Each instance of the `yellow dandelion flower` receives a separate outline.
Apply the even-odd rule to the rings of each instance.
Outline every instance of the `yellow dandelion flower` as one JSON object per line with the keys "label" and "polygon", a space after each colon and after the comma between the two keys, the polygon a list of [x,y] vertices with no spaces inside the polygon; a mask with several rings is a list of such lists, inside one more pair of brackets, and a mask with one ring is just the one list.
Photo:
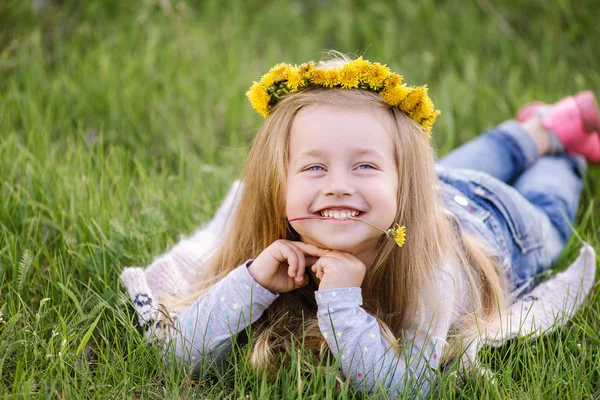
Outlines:
{"label": "yellow dandelion flower", "polygon": [[427,89],[426,85],[421,87],[416,87],[412,89],[412,90],[401,103],[401,107],[405,112],[409,113],[413,111],[420,103],[422,103],[427,96]]}
{"label": "yellow dandelion flower", "polygon": [[340,84],[340,77],[339,70],[335,69],[331,69],[329,70],[325,70],[325,81],[323,84],[323,86],[331,88],[335,87],[335,86]]}
{"label": "yellow dandelion flower", "polygon": [[384,89],[380,94],[386,101],[389,104],[393,106],[398,106],[408,95],[412,90],[404,85],[398,85],[396,86],[389,86]]}
{"label": "yellow dandelion flower", "polygon": [[387,236],[393,238],[396,243],[400,248],[404,245],[406,238],[406,228],[405,226],[401,226],[397,223],[395,229],[390,229],[386,232]]}
{"label": "yellow dandelion flower", "polygon": [[272,86],[275,83],[276,79],[276,77],[274,73],[268,72],[261,77],[260,83],[264,85],[266,87]]}
{"label": "yellow dandelion flower", "polygon": [[295,68],[290,67],[287,72],[287,80],[286,85],[289,89],[293,90],[297,90],[298,88],[299,87],[304,85],[304,80],[303,80],[300,72]]}
{"label": "yellow dandelion flower", "polygon": [[398,86],[402,84],[402,76],[399,75],[394,73],[390,73],[386,79],[384,83],[385,88],[389,87],[393,87]]}
{"label": "yellow dandelion flower", "polygon": [[303,80],[311,80],[312,78],[313,72],[315,68],[315,64],[313,61],[309,61],[309,62],[301,64],[298,68],[298,72],[300,73],[302,81]]}
{"label": "yellow dandelion flower", "polygon": [[266,87],[272,86],[275,83],[287,79],[287,72],[290,66],[285,63],[279,63],[270,69],[268,73],[264,75],[261,79],[261,83]]}
{"label": "yellow dandelion flower", "polygon": [[282,68],[282,64],[277,64],[277,65],[271,68],[267,73],[262,76],[260,82],[266,87],[272,86],[272,85],[280,79],[281,72]]}
{"label": "yellow dandelion flower", "polygon": [[[384,82],[391,72],[387,66],[378,63],[374,63],[367,66],[366,70],[363,74],[363,79],[372,89],[377,90],[383,87]],[[398,77],[401,82],[401,78],[399,75]]]}
{"label": "yellow dandelion flower", "polygon": [[268,116],[269,105],[270,97],[271,97],[266,88],[262,84],[258,82],[254,82],[250,89],[246,93],[246,95],[249,99],[254,109],[265,118]]}
{"label": "yellow dandelion flower", "polygon": [[319,86],[324,86],[327,80],[327,74],[325,70],[319,69],[315,69],[312,71],[312,75],[311,80],[312,84]]}
{"label": "yellow dandelion flower", "polygon": [[360,75],[359,76],[358,70],[355,64],[350,63],[345,65],[343,69],[339,72],[339,81],[342,87],[347,89],[358,88]]}
{"label": "yellow dandelion flower", "polygon": [[429,131],[437,118],[441,113],[439,110],[436,110],[432,112],[430,116],[429,116],[425,119],[421,120],[420,123],[426,130],[429,129]]}
{"label": "yellow dandelion flower", "polygon": [[359,59],[353,60],[353,63],[355,67],[361,81],[365,82],[367,81],[366,77],[368,76],[369,68],[371,64],[369,61],[365,60],[361,57],[357,58]]}
{"label": "yellow dandelion flower", "polygon": [[434,111],[434,107],[433,103],[429,97],[425,97],[408,115],[414,120],[420,123],[424,120],[428,119]]}
{"label": "yellow dandelion flower", "polygon": [[279,63],[271,69],[271,72],[277,77],[277,81],[285,80],[287,77],[287,72],[290,68],[291,67],[289,64],[285,63]]}

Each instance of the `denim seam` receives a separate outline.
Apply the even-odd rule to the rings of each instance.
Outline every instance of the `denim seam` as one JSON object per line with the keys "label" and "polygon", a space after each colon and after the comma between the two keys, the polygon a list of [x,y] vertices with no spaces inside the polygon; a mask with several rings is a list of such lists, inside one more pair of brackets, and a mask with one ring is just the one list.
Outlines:
{"label": "denim seam", "polygon": [[530,236],[526,230],[522,231],[520,226],[514,219],[514,217],[511,213],[505,202],[491,190],[488,189],[483,182],[479,181],[474,183],[479,184],[484,190],[479,196],[485,199],[494,205],[502,215],[509,228],[512,237],[520,248],[522,254],[525,254],[530,251],[543,246],[543,241],[532,241]]}
{"label": "denim seam", "polygon": [[496,237],[496,241],[500,244],[501,248],[501,251],[505,254],[509,254],[508,245],[503,235],[502,234],[502,230],[499,223],[494,215],[490,214],[489,218],[488,216],[489,223],[492,228],[492,230]]}
{"label": "denim seam", "polygon": [[503,137],[498,137],[494,135],[490,136],[501,145],[508,145],[511,150],[511,154],[515,156],[516,162],[516,169],[520,171],[524,171],[531,163],[528,159],[526,154],[522,147],[519,143],[512,135],[505,131],[497,131]]}
{"label": "denim seam", "polygon": [[517,146],[525,162],[523,165],[524,169],[533,164],[538,158],[538,147],[531,137],[529,133],[525,130],[521,124],[513,120],[509,120],[498,126],[498,132],[501,132],[510,138],[513,144]]}

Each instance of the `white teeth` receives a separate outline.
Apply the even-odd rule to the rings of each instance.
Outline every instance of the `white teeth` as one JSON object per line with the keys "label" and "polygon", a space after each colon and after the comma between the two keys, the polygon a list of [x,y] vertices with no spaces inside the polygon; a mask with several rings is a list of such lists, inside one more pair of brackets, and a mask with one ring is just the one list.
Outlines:
{"label": "white teeth", "polygon": [[334,211],[326,210],[320,212],[321,216],[326,217],[338,219],[345,219],[349,217],[354,217],[358,215],[360,211],[352,210],[346,210],[340,211],[336,210]]}

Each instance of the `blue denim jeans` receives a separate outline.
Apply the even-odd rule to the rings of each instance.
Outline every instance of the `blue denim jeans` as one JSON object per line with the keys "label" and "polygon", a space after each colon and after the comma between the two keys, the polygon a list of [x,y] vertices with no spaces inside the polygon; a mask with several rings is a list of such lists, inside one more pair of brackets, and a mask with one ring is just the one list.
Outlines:
{"label": "blue denim jeans", "polygon": [[510,283],[510,289],[513,295],[531,290],[542,274],[554,264],[572,234],[572,228],[577,212],[587,166],[584,157],[563,153],[538,157],[536,144],[518,122],[511,120],[491,129],[480,136],[466,143],[439,160],[436,166],[436,172],[440,181],[444,202],[449,211],[456,215],[464,229],[484,239],[500,258]]}

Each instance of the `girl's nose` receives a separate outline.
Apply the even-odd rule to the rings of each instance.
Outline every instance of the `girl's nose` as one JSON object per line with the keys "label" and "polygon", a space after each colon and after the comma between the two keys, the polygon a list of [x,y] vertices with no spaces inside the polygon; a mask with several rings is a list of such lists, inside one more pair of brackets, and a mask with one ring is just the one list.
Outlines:
{"label": "girl's nose", "polygon": [[353,195],[356,191],[356,190],[350,179],[346,174],[342,173],[334,173],[330,173],[326,184],[323,190],[323,194],[327,196],[334,196]]}

